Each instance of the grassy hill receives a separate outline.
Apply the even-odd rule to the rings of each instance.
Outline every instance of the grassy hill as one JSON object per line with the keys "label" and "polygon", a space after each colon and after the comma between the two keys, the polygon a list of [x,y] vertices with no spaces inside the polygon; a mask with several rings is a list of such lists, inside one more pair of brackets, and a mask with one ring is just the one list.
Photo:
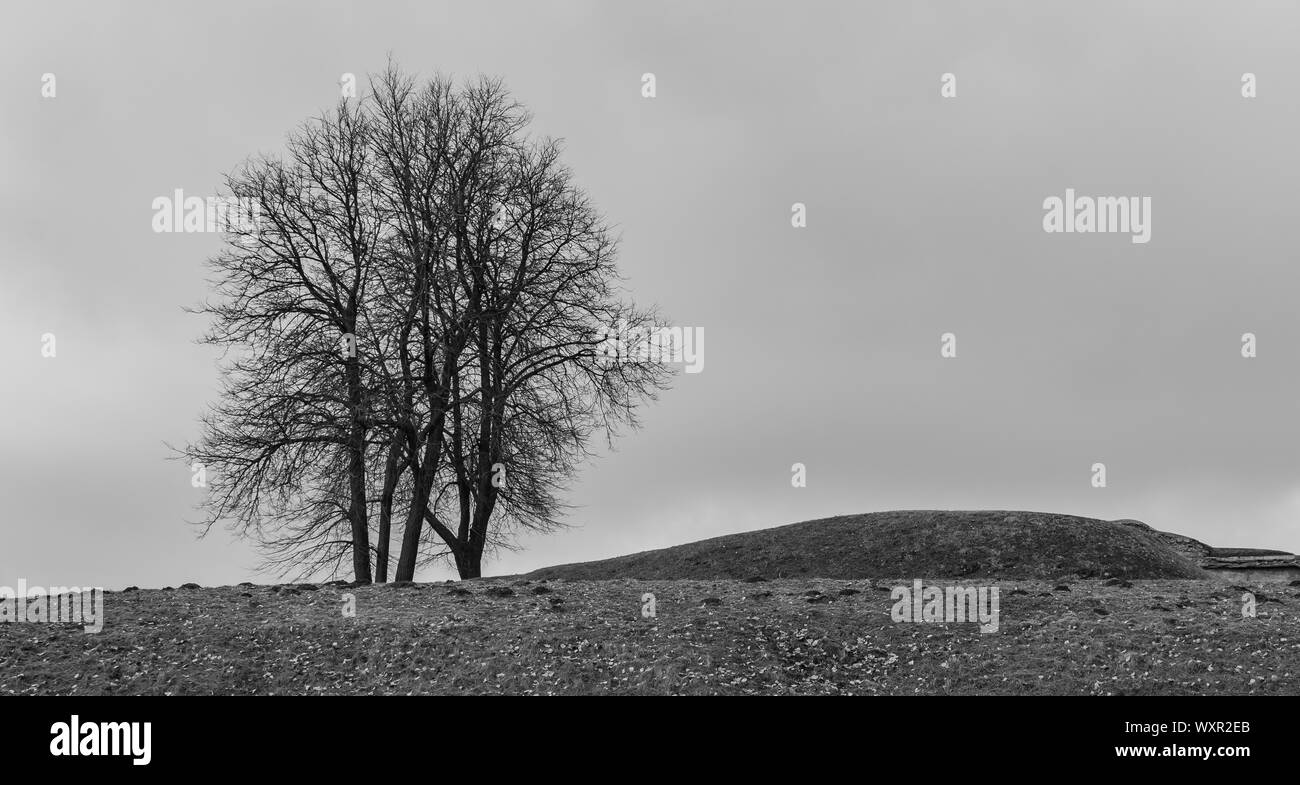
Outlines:
{"label": "grassy hill", "polygon": [[[769,694],[1295,694],[1300,683],[1300,589],[1293,585],[1210,582],[1196,565],[1203,558],[1257,552],[1251,548],[1217,548],[1131,520],[1105,521],[1050,513],[906,511],[835,517],[513,576],[437,584],[232,586],[120,591],[104,599],[104,632],[86,635],[78,624],[0,624],[0,694]],[[993,584],[1001,591],[998,630],[986,634],[970,623],[902,623],[893,619],[893,588],[913,581]],[[655,613],[645,611],[646,594],[654,597]]]}
{"label": "grassy hill", "polygon": [[[1300,592],[1282,587],[1257,587],[1258,616],[1243,618],[1240,588],[1204,580],[1151,580],[1127,584],[1098,580],[1001,582],[1000,632],[983,635],[974,624],[895,623],[889,582],[789,579],[750,584],[740,581],[539,581],[482,579],[457,583],[368,586],[243,586],[111,593],[105,600],[106,625],[100,634],[86,634],[75,624],[0,624],[0,695],[531,694],[762,694],[766,695],[1059,694],[1296,694],[1300,689]],[[655,618],[641,615],[646,591],[658,598]],[[355,600],[355,618],[342,615],[347,598]]]}
{"label": "grassy hill", "polygon": [[[1205,581],[1198,560],[1243,549],[1220,549],[1131,520],[1106,521],[1045,513],[904,511],[829,518],[601,561],[549,568],[532,574],[441,583],[241,586],[112,592],[104,599],[105,629],[90,636],[77,624],[0,624],[0,695],[43,694],[856,694],[1296,694],[1300,684],[1300,590],[1295,586]],[[914,579],[995,584],[1000,593],[999,629],[987,634],[970,622],[895,622],[893,589]],[[646,594],[654,595],[655,614],[645,612]]]}
{"label": "grassy hill", "polygon": [[871,578],[944,577],[1041,580],[1065,576],[1185,579],[1205,578],[1195,559],[1214,550],[1190,538],[1161,533],[1137,521],[1107,521],[1059,514],[1007,511],[893,511],[820,519],[598,561],[549,567],[528,574],[533,579],[605,580],[627,578],[650,580],[778,578],[821,578],[847,580]]}

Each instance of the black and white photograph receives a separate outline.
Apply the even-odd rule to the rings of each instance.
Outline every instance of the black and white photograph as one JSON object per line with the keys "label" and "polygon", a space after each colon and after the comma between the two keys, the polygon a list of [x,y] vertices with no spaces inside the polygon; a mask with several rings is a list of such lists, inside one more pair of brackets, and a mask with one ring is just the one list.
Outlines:
{"label": "black and white photograph", "polygon": [[[887,702],[840,705],[865,730],[910,717],[1016,717],[1012,738],[1049,739],[1081,769],[1155,757],[1164,771],[1290,758],[1268,735],[1300,688],[1300,267],[1292,232],[1300,205],[1300,6],[1293,2],[605,0],[357,1],[6,0],[0,31],[0,500],[0,696],[9,697],[3,731],[40,771],[153,771],[192,755],[223,755],[226,742],[180,730],[182,719],[231,712],[309,736],[312,717],[473,717],[459,697],[878,697]],[[519,709],[520,722],[546,728],[554,709]],[[935,744],[912,738],[896,749],[929,755]]]}

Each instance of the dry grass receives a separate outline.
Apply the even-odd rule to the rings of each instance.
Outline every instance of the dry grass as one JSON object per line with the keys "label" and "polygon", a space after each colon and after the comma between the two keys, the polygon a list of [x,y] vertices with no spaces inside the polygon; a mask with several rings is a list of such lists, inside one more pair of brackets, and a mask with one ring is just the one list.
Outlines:
{"label": "dry grass", "polygon": [[[463,583],[349,588],[232,587],[112,593],[105,600],[107,621],[102,634],[85,634],[74,625],[0,624],[0,694],[390,694],[394,693],[869,694],[1012,693],[1121,694],[1300,693],[1300,592],[1292,588],[1259,587],[1258,617],[1242,619],[1241,590],[1204,580],[1136,581],[1131,588],[1074,580],[1069,591],[1055,591],[1055,581],[1001,581],[1001,632],[981,635],[974,625],[892,623],[889,587],[911,581],[782,580],[751,583],[725,580],[530,582],[501,579]],[[656,594],[657,618],[641,618],[643,592]],[[343,592],[355,594],[357,617],[343,618]]]}

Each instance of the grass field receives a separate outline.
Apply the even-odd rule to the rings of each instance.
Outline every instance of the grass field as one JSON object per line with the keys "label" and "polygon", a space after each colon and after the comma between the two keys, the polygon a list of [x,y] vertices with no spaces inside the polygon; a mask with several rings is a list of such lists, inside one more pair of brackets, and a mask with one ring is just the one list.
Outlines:
{"label": "grass field", "polygon": [[[1113,522],[1046,513],[1004,511],[903,511],[831,518],[717,538],[607,560],[554,567],[521,576],[438,584],[241,586],[120,592],[107,595],[103,632],[87,635],[77,625],[0,624],[0,694],[609,694],[1272,694],[1300,692],[1300,592],[1289,585],[1232,586],[1210,579],[1196,561],[1221,550],[1132,521]],[[912,585],[912,576],[927,576],[930,584],[999,587],[998,631],[982,633],[977,623],[894,622],[892,587]],[[643,616],[643,594],[654,594],[655,616]],[[1243,593],[1255,596],[1254,616],[1243,616]]]}
{"label": "grass field", "polygon": [[[1256,586],[1257,617],[1242,618],[1241,588],[1204,580],[1149,580],[1109,586],[1103,580],[1000,581],[1000,632],[981,634],[974,624],[894,623],[889,587],[911,581],[788,579],[753,582],[733,580],[593,581],[491,579],[458,583],[396,586],[247,586],[110,593],[105,600],[106,624],[100,634],[86,634],[76,625],[17,623],[0,625],[0,694],[404,694],[408,693],[613,694],[1157,694],[1245,693],[1294,694],[1300,691],[1300,589],[1284,586]],[[641,597],[647,591],[655,594],[657,617],[643,619]],[[343,593],[354,594],[356,615],[345,619]]]}

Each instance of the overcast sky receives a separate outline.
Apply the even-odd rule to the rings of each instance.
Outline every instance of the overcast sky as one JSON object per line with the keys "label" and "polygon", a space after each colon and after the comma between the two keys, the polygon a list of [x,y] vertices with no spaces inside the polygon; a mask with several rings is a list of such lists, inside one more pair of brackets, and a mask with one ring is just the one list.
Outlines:
{"label": "overcast sky", "polygon": [[[757,2],[193,3],[171,2],[9,3],[0,36],[0,406],[0,584],[151,586],[256,580],[257,552],[222,530],[196,540],[198,490],[163,444],[189,441],[218,384],[213,351],[193,344],[206,322],[181,310],[207,296],[204,260],[218,248],[218,235],[153,233],[151,200],[179,189],[205,197],[248,154],[281,151],[285,131],[335,103],[341,74],[379,71],[390,53],[411,72],[500,75],[535,115],[534,132],[563,138],[577,179],[622,232],[622,269],[635,298],[706,334],[704,372],[681,376],[614,453],[586,466],[571,494],[573,527],[488,563],[490,574],[620,554],[836,514],[903,508],[1014,508],[1140,520],[1220,545],[1300,549],[1300,275],[1294,241],[1300,103],[1293,4],[1145,3],[880,4]],[[1083,195],[1152,197],[1151,241],[1135,245],[1126,234],[1045,234],[1043,200],[1069,188]],[[1258,335],[1258,357],[1241,357],[1242,333]],[[956,334],[957,357],[939,357],[943,332]],[[807,204],[807,228],[791,227],[792,203]],[[807,465],[807,488],[791,487],[792,463]],[[1241,97],[1244,72],[1256,74],[1258,97]],[[42,334],[56,334],[57,357],[41,357]],[[641,97],[644,72],[656,74],[657,98]],[[956,75],[956,98],[940,97],[943,73]],[[1092,487],[1093,463],[1106,463],[1107,488]],[[56,75],[56,98],[41,96],[43,74]]]}

